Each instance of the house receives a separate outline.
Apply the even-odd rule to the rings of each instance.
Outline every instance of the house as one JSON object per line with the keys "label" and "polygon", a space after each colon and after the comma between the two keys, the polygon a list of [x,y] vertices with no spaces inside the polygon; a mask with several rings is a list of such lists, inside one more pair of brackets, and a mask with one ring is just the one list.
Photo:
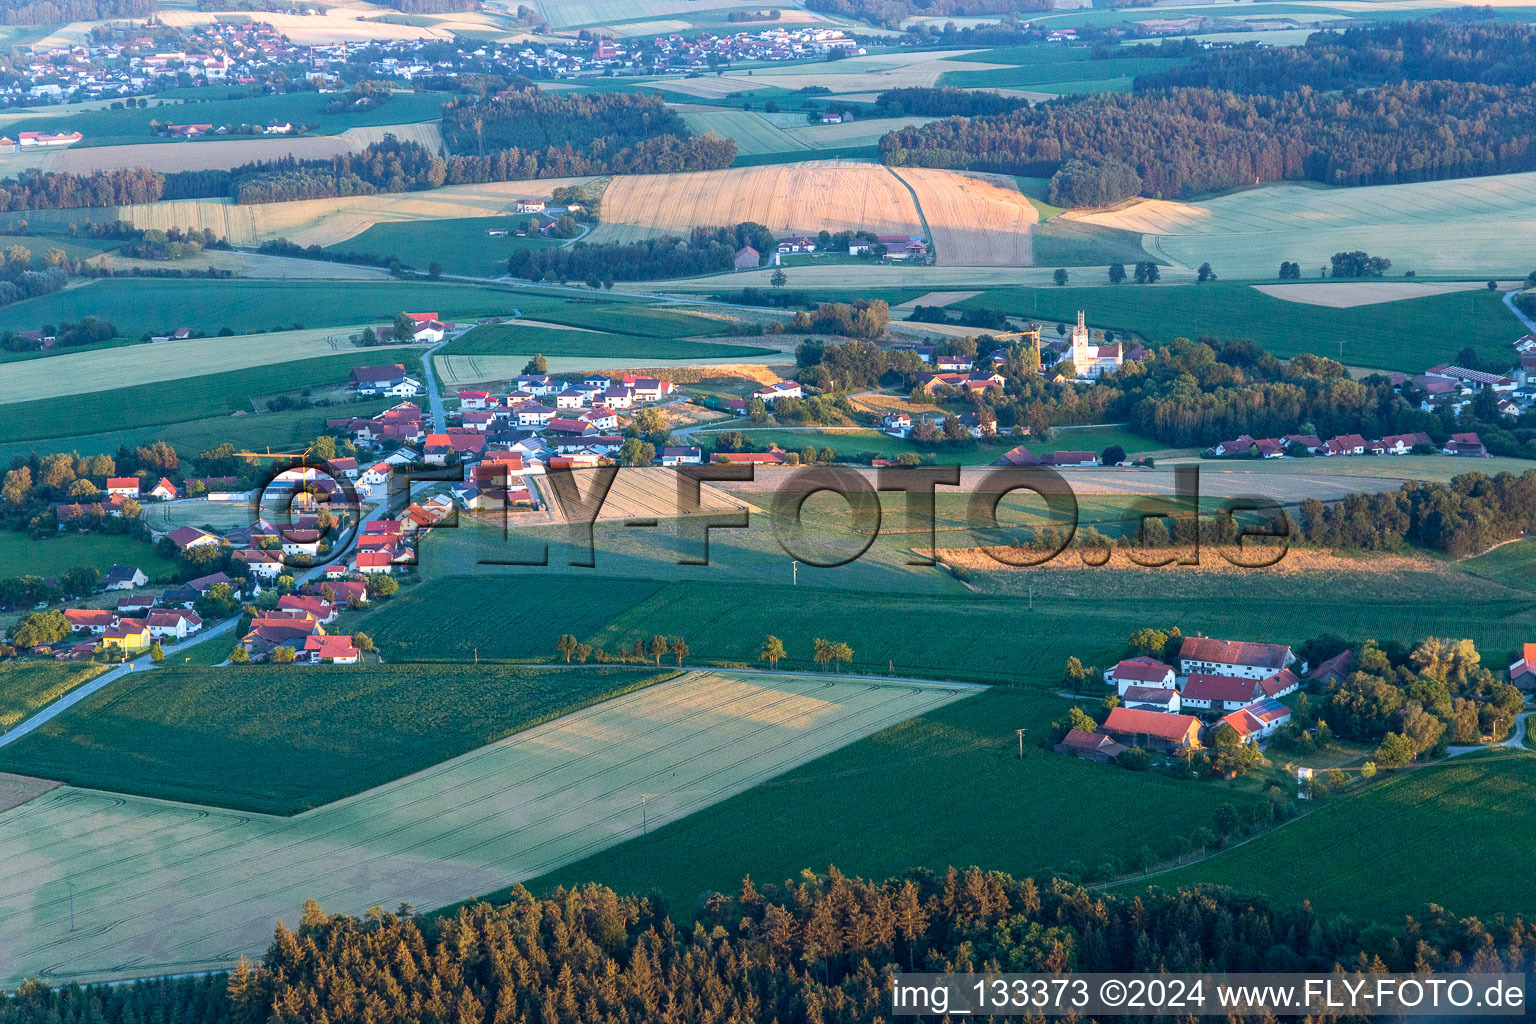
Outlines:
{"label": "house", "polygon": [[138,617],[141,613],[146,612],[153,608],[155,604],[155,597],[148,593],[121,597],[116,602],[113,609],[118,616]]}
{"label": "house", "polygon": [[547,374],[524,374],[516,377],[515,382],[519,391],[524,391],[536,397],[541,397],[553,394],[563,389],[563,385],[555,381]]}
{"label": "house", "polygon": [[761,264],[761,256],[757,249],[750,246],[744,246],[734,254],[734,270],[757,269]]}
{"label": "house", "polygon": [[1091,467],[1098,465],[1098,459],[1095,453],[1088,451],[1057,451],[1040,457],[1040,465],[1056,467]]}
{"label": "house", "polygon": [[546,208],[546,201],[539,199],[530,199],[517,199],[515,206],[515,212],[519,214],[531,214],[544,212]]}
{"label": "house", "polygon": [[895,437],[904,438],[910,434],[913,423],[911,416],[904,412],[893,412],[885,415],[882,419],[882,432]]}
{"label": "house", "polygon": [[878,236],[878,243],[886,248],[886,258],[894,260],[921,260],[926,259],[928,252],[926,241],[919,236]]}
{"label": "house", "polygon": [[1318,436],[1314,435],[1293,434],[1285,435],[1282,439],[1287,447],[1299,447],[1311,454],[1317,454],[1325,445]]}
{"label": "house", "polygon": [[1509,666],[1509,682],[1523,691],[1529,692],[1536,689],[1536,643],[1524,643],[1522,647],[1520,659]]}
{"label": "house", "polygon": [[665,467],[675,467],[681,465],[699,465],[703,463],[702,449],[695,446],[669,447],[663,447],[660,459],[660,464]]}
{"label": "house", "polygon": [[1180,694],[1183,708],[1221,712],[1238,710],[1265,698],[1265,693],[1258,680],[1233,676],[1196,673],[1188,677]]}
{"label": "house", "polygon": [[1024,467],[1037,466],[1041,464],[1041,458],[1021,445],[1007,451],[992,463],[993,466],[1002,467]]}
{"label": "house", "polygon": [[670,394],[674,389],[673,382],[655,378],[626,376],[621,380],[621,384],[630,389],[635,400],[643,402],[655,402]]}
{"label": "house", "polygon": [[1412,432],[1414,433],[1385,435],[1377,442],[1381,447],[1383,454],[1392,455],[1404,455],[1410,453],[1416,446],[1433,444],[1427,434],[1423,432]]}
{"label": "house", "polygon": [[1497,392],[1514,390],[1518,382],[1508,377],[1448,364],[1439,364],[1426,370],[1424,376],[1455,381],[1468,390],[1475,392],[1489,390]]}
{"label": "house", "polygon": [[1101,763],[1108,763],[1128,749],[1110,737],[1101,733],[1073,729],[1053,748],[1057,754],[1064,754]]}
{"label": "house", "polygon": [[147,621],[140,619],[122,618],[106,629],[101,635],[101,641],[104,648],[111,650],[115,649],[126,655],[132,656],[149,649],[153,641]]}
{"label": "house", "polygon": [[237,594],[240,588],[235,585],[233,579],[221,572],[195,579],[176,588],[166,590],[161,593],[158,603],[163,607],[172,607],[189,608],[216,584],[222,583],[231,586]]}
{"label": "house", "polygon": [[1117,707],[1112,710],[1101,728],[1102,732],[1129,746],[1136,746],[1150,750],[1169,751],[1188,748],[1199,748],[1200,722],[1196,717],[1180,714],[1170,714],[1147,710]]}
{"label": "house", "polygon": [[1175,673],[1173,668],[1155,659],[1145,656],[1121,661],[1104,672],[1105,684],[1117,686],[1121,697],[1129,686],[1147,686],[1171,690],[1176,689]]}
{"label": "house", "polygon": [[1292,719],[1292,710],[1275,699],[1264,699],[1240,710],[1234,711],[1222,717],[1220,723],[1230,726],[1245,743],[1267,738]]}
{"label": "house", "polygon": [[714,452],[712,459],[713,463],[778,465],[785,463],[785,452],[776,445],[770,445],[769,450],[764,452]]}
{"label": "house", "polygon": [[106,483],[106,492],[109,497],[119,496],[129,498],[138,498],[141,481],[136,477],[108,477]]}
{"label": "house", "polygon": [[202,629],[203,621],[199,616],[189,611],[160,609],[149,611],[145,620],[151,634],[157,638],[174,638],[180,640]]}
{"label": "house", "polygon": [[1339,654],[1320,663],[1308,674],[1308,680],[1329,687],[1339,684],[1348,676],[1354,662],[1354,654],[1352,650],[1346,649]]}
{"label": "house", "polygon": [[1258,680],[1267,678],[1295,663],[1297,659],[1289,647],[1255,642],[1228,641],[1196,636],[1184,638],[1179,653],[1179,668],[1182,675],[1202,674],[1234,676]]}
{"label": "house", "polygon": [[1328,439],[1325,443],[1325,449],[1330,456],[1342,456],[1361,455],[1365,453],[1367,446],[1367,442],[1360,434],[1344,434]]}
{"label": "house", "polygon": [[972,358],[956,355],[940,355],[935,358],[935,367],[942,372],[964,372],[973,369],[973,362]]}
{"label": "house", "polygon": [[174,484],[163,476],[156,485],[147,493],[147,497],[159,500],[173,500],[177,494],[177,490]]}
{"label": "house", "polygon": [[782,240],[777,243],[775,252],[781,255],[789,254],[810,253],[814,252],[816,247],[815,240],[806,235]]}
{"label": "house", "polygon": [[1441,453],[1464,457],[1488,457],[1488,453],[1477,433],[1473,432],[1452,434],[1449,440],[1442,449]]}
{"label": "house", "polygon": [[833,125],[842,123],[843,117],[841,113],[833,112],[822,112],[819,116],[819,123],[823,125]]}
{"label": "house", "polygon": [[615,430],[618,425],[618,419],[613,410],[603,407],[597,407],[583,414],[580,418],[600,430]]}
{"label": "house", "polygon": [[192,526],[184,526],[165,534],[180,552],[202,546],[221,544],[221,539],[215,535]]}
{"label": "house", "polygon": [[281,556],[274,552],[260,549],[250,548],[233,552],[233,559],[244,564],[252,575],[268,581],[274,580],[285,573],[286,565]]}
{"label": "house", "polygon": [[413,397],[420,391],[421,383],[408,376],[402,363],[388,365],[355,367],[351,374],[352,387],[359,395],[398,397]]}
{"label": "house", "polygon": [[113,565],[107,572],[103,585],[103,590],[127,590],[145,586],[148,581],[147,577],[139,568],[131,566]]}
{"label": "house", "polygon": [[329,635],[322,634],[305,637],[303,651],[307,661],[311,663],[342,664],[356,664],[358,660],[358,652],[353,644],[352,637],[348,635]]}
{"label": "house", "polygon": [[357,572],[364,574],[387,574],[393,571],[394,558],[389,551],[359,551],[355,556],[355,567]]}
{"label": "house", "polygon": [[750,398],[762,400],[766,405],[771,406],[780,399],[789,398],[800,399],[804,396],[803,386],[797,382],[786,380],[780,380],[772,384],[753,392]]}
{"label": "house", "polygon": [[1155,686],[1127,685],[1121,689],[1121,698],[1123,706],[1134,709],[1138,708],[1165,713],[1179,714],[1181,706],[1181,694],[1175,689]]}
{"label": "house", "polygon": [[300,612],[266,611],[253,620],[251,630],[241,638],[241,643],[252,660],[264,660],[279,646],[292,647],[296,652],[303,649],[309,637],[325,633],[320,623],[306,613]]}
{"label": "house", "polygon": [[65,609],[63,613],[74,632],[86,632],[99,636],[114,624],[117,618],[115,612],[105,609]]}
{"label": "house", "polygon": [[[304,594],[324,598],[327,588],[334,599],[332,603],[337,607],[359,605],[368,603],[367,585],[361,581],[336,579],[329,579],[323,582],[311,582],[304,587]],[[327,568],[336,568],[344,570],[340,565]]]}

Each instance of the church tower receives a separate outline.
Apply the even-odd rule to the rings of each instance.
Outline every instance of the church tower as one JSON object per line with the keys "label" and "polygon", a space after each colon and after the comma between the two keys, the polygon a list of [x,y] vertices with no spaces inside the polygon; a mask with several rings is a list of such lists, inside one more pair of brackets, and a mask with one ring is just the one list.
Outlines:
{"label": "church tower", "polygon": [[1090,335],[1085,323],[1085,312],[1080,309],[1077,313],[1077,320],[1071,334],[1071,358],[1076,374],[1081,375],[1087,371],[1094,363],[1094,356],[1090,351]]}

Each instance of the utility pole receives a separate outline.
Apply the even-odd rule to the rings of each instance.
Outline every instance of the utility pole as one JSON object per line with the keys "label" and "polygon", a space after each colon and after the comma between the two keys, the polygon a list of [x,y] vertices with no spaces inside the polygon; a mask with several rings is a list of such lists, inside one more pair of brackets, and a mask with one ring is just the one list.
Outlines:
{"label": "utility pole", "polygon": [[798,560],[792,560],[792,585],[797,587],[798,573]]}
{"label": "utility pole", "polygon": [[643,834],[648,834],[648,823],[646,807],[646,798],[645,794],[642,794],[641,804],[642,808],[642,824]]}
{"label": "utility pole", "polygon": [[1024,751],[1023,740],[1025,729],[1019,727],[1016,731],[1018,737],[1019,751],[1018,755],[1020,760],[1024,760]]}
{"label": "utility pole", "polygon": [[1033,609],[1033,586],[1032,583],[1029,587],[1028,596],[1028,608],[1031,612]]}
{"label": "utility pole", "polygon": [[70,932],[76,931],[75,920],[75,908],[73,884],[72,881],[66,883],[68,887],[69,891],[70,921]]}

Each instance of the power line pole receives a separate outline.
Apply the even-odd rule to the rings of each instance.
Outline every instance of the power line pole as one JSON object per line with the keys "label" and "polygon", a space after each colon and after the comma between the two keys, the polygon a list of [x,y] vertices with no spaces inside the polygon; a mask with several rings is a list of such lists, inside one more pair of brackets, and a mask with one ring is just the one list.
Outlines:
{"label": "power line pole", "polygon": [[642,794],[641,804],[642,808],[642,824],[643,834],[648,834],[648,823],[646,807],[646,798],[645,794]]}
{"label": "power line pole", "polygon": [[69,893],[70,919],[70,932],[76,931],[75,918],[75,912],[74,891],[72,882],[67,882]]}
{"label": "power line pole", "polygon": [[1024,760],[1024,753],[1023,740],[1025,729],[1019,727],[1016,731],[1018,737],[1019,751],[1018,756],[1020,760]]}

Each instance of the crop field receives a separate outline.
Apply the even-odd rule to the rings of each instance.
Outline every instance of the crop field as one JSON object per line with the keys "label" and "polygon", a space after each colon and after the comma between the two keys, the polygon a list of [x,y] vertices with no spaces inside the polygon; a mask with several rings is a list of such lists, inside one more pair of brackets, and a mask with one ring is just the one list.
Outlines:
{"label": "crop field", "polygon": [[[10,368],[0,381],[0,404],[111,390],[196,376],[213,366],[228,371],[361,351],[348,341],[349,329],[314,329],[245,336],[218,337],[162,342],[154,345],[114,347],[25,361]],[[412,345],[389,350],[410,355],[418,350]]]}
{"label": "crop field", "polygon": [[[305,900],[313,897],[332,912],[359,915],[367,908],[408,902],[424,910],[506,887],[707,807],[829,752],[964,695],[952,687],[843,683],[831,678],[691,673],[520,732],[432,768],[294,818],[238,813],[63,787],[0,817],[0,857],[10,868],[0,881],[0,984],[13,988],[22,977],[42,975],[59,982],[231,967],[237,955],[257,955],[269,942],[277,919],[296,926]],[[69,882],[79,930],[70,931]]]}
{"label": "crop field", "polygon": [[163,172],[232,168],[252,161],[281,159],[290,156],[300,160],[327,159],[350,151],[347,141],[338,136],[318,135],[287,138],[220,139],[213,141],[184,141],[174,144],[161,142],[70,148],[56,154],[48,169],[52,171],[85,174],[118,168],[144,167]]}
{"label": "crop field", "polygon": [[[883,292],[915,294],[934,289],[1037,287],[1051,286],[1055,264],[1041,262],[1033,267],[908,266],[897,264],[869,265],[824,265],[784,268],[789,287],[818,293],[827,301],[846,301],[854,288],[860,296]],[[736,272],[728,278],[714,277],[617,284],[615,290],[679,293],[700,292],[718,293],[745,287],[769,288],[773,268]],[[1163,269],[1162,278],[1165,282],[1194,281],[1194,272],[1178,268]],[[1044,260],[1037,250],[1036,261]],[[1049,229],[1049,223],[1038,230]]]}
{"label": "crop field", "polygon": [[802,124],[784,129],[784,134],[812,148],[820,149],[866,145],[873,146],[887,133],[909,125],[923,125],[937,118],[920,116],[897,117],[847,121],[832,125],[819,125]]}
{"label": "crop field", "polygon": [[[541,7],[553,30],[558,30],[591,26],[606,26],[643,19],[678,19],[692,25],[691,16],[701,10],[711,11],[754,6],[755,0],[712,0],[702,5],[696,0],[545,0]],[[790,9],[791,14],[800,13]]]}
{"label": "crop field", "polygon": [[1189,268],[1208,260],[1224,277],[1271,278],[1283,260],[1299,262],[1306,278],[1315,277],[1334,252],[1360,250],[1391,259],[1393,277],[1412,269],[1419,275],[1524,277],[1536,260],[1536,172],[1364,188],[1332,189],[1293,184],[1270,185],[1194,204],[1148,199],[1113,212],[1067,215],[1074,219],[1143,233],[1147,251]]}
{"label": "crop field", "polygon": [[494,237],[488,234],[490,229],[513,230],[526,225],[526,220],[508,215],[493,217],[476,217],[377,223],[358,234],[326,247],[330,251],[369,253],[398,259],[402,265],[424,271],[436,262],[445,274],[494,278],[506,275],[508,258],[518,249],[559,247],[561,240],[538,237]]}
{"label": "crop field", "polygon": [[915,192],[921,215],[932,235],[939,265],[1020,267],[1033,265],[1031,230],[1037,219],[1037,212],[1009,177],[960,174],[945,170],[905,168],[893,172]]}
{"label": "crop field", "polygon": [[1108,285],[996,289],[962,302],[961,306],[995,309],[1047,321],[1072,322],[1077,310],[1085,310],[1089,324],[1136,332],[1156,344],[1178,337],[1248,338],[1281,358],[1305,351],[1341,360],[1350,365],[1417,372],[1439,361],[1452,360],[1467,345],[1489,360],[1508,359],[1511,343],[1526,331],[1502,303],[1500,294],[1485,290],[1462,291],[1342,309],[1292,302],[1259,292],[1244,284],[1222,281],[1196,285]]}
{"label": "crop field", "polygon": [[722,138],[736,139],[739,154],[748,155],[811,150],[813,146],[795,138],[757,113],[746,111],[708,110],[688,112],[681,115],[690,128],[697,134],[712,132]]}
{"label": "crop field", "polygon": [[1536,589],[1536,541],[1518,541],[1501,545],[1482,555],[1462,561],[1459,566],[1466,571],[1512,587],[1523,589]]}
{"label": "crop field", "polygon": [[[998,443],[943,453],[938,457],[941,463],[985,467],[1017,444],[1037,453],[1065,450],[1090,450],[1101,452],[1110,445],[1119,445],[1132,455],[1167,449],[1163,443],[1115,427],[1058,428],[1050,441],[1021,438],[998,439]],[[724,429],[738,430],[758,445],[777,444],[788,451],[798,451],[807,446],[832,448],[840,457],[851,458],[867,452],[876,452],[888,458],[909,452],[931,455],[931,449],[875,430],[858,428],[841,429],[835,428],[807,429],[742,428],[739,423],[729,423]],[[695,439],[708,446],[712,435],[704,430]]]}
{"label": "crop field", "polygon": [[[1254,285],[1255,289],[1267,295],[1289,301],[1341,309],[1461,291],[1473,291],[1486,288],[1486,282],[1470,281],[1390,281],[1377,279],[1277,285]],[[1504,287],[1515,288],[1520,286],[1520,282],[1508,282]]]}
{"label": "crop field", "polygon": [[968,58],[976,51],[917,51],[874,54],[846,58],[834,62],[814,61],[780,67],[756,68],[750,74],[743,70],[694,78],[669,77],[653,83],[675,92],[717,100],[735,92],[777,88],[793,91],[816,86],[826,87],[834,94],[869,93],[904,87],[932,87],[942,76],[965,72],[988,72],[1001,70],[998,65]]}
{"label": "crop field", "polygon": [[[1244,893],[1259,892],[1278,903],[1308,901],[1324,915],[1340,914],[1395,923],[1433,901],[1454,915],[1527,916],[1536,911],[1536,899],[1523,858],[1510,854],[1536,845],[1536,758],[1522,752],[1456,758],[1406,771],[1384,783],[1327,804],[1303,818],[1202,862],[1153,879],[1164,890],[1204,883],[1228,885]],[[1275,871],[1276,864],[1305,864],[1305,871]],[[1446,866],[1449,870],[1424,870],[1430,864]]]}
{"label": "crop field", "polygon": [[696,226],[732,225],[745,221],[761,222],[777,234],[816,233],[822,230],[871,230],[881,234],[922,234],[921,221],[910,193],[896,177],[878,165],[813,162],[675,174],[631,175],[615,177],[603,197],[603,223],[592,233],[592,241],[622,242],[669,233],[682,233]]}
{"label": "crop field", "polygon": [[21,531],[0,530],[0,578],[26,575],[61,576],[70,569],[78,567],[95,567],[104,574],[114,564],[136,565],[152,579],[175,570],[175,562],[162,556],[150,545],[124,535],[65,533],[36,539]]}
{"label": "crop field", "polygon": [[[263,124],[274,119],[312,126],[320,134],[337,135],[350,128],[438,119],[446,94],[400,92],[380,106],[355,112],[331,114],[323,110],[330,97],[316,92],[294,92],[268,96],[245,96],[234,99],[225,98],[231,90],[209,88],[198,92],[204,98],[192,103],[154,103],[144,108],[112,110],[104,108],[52,116],[49,122],[55,132],[81,131],[85,139],[71,149],[120,144],[156,144],[174,147],[231,146],[236,140],[227,139],[159,141],[151,122],[234,124]],[[11,134],[36,127],[32,118],[0,117],[0,132]]]}
{"label": "crop field", "polygon": [[353,367],[378,363],[381,355],[375,350],[355,349],[351,353],[294,361],[271,367],[257,367],[137,385],[120,389],[9,403],[0,407],[0,436],[12,441],[68,437],[136,426],[156,426],[252,410],[252,398],[344,383]]}
{"label": "crop field", "polygon": [[37,325],[76,322],[91,315],[114,324],[127,337],[185,326],[211,335],[226,327],[239,334],[390,322],[402,310],[434,310],[459,320],[492,315],[507,315],[530,300],[509,290],[470,284],[413,281],[235,280],[208,281],[138,280],[110,278],[0,308],[0,329],[29,329]]}
{"label": "crop field", "polygon": [[475,357],[484,369],[518,366],[512,376],[522,372],[522,361],[537,353],[546,355],[552,368],[556,359],[562,367],[618,365],[624,362],[713,361],[739,362],[760,356],[785,357],[779,350],[752,346],[667,339],[644,338],[588,331],[490,325],[476,328],[448,345],[435,359],[455,368],[455,376],[479,371],[460,362],[466,357]]}
{"label": "crop field", "polygon": [[[1057,756],[1034,747],[1037,740],[1070,704],[1055,697],[999,688],[950,704],[857,742],[690,817],[549,873],[528,884],[536,893],[581,880],[609,885],[621,892],[643,893],[659,886],[680,916],[688,916],[702,891],[737,892],[748,874],[758,886],[797,880],[803,868],[824,872],[830,864],[850,875],[882,879],[918,866],[936,871],[978,865],[1024,877],[1096,867],[1112,857],[1123,862],[1145,845],[1156,851],[1205,825],[1223,802],[1246,808],[1256,795],[1215,785],[1190,785],[1153,773],[1137,773]],[[1016,728],[1026,728],[1026,758],[1018,761]],[[1104,828],[1106,814],[1116,826]]]}
{"label": "crop field", "polygon": [[[1094,58],[1095,51],[1044,44],[981,51],[961,59],[968,69],[944,73],[936,84],[965,89],[1016,89],[1049,94],[1061,94],[1107,91],[1127,91],[1136,75],[1157,73],[1184,64],[1184,58],[1117,56]],[[1008,66],[975,69],[977,63]]]}
{"label": "crop field", "polygon": [[33,713],[104,671],[104,666],[13,660],[0,665],[0,731],[8,730]]}

